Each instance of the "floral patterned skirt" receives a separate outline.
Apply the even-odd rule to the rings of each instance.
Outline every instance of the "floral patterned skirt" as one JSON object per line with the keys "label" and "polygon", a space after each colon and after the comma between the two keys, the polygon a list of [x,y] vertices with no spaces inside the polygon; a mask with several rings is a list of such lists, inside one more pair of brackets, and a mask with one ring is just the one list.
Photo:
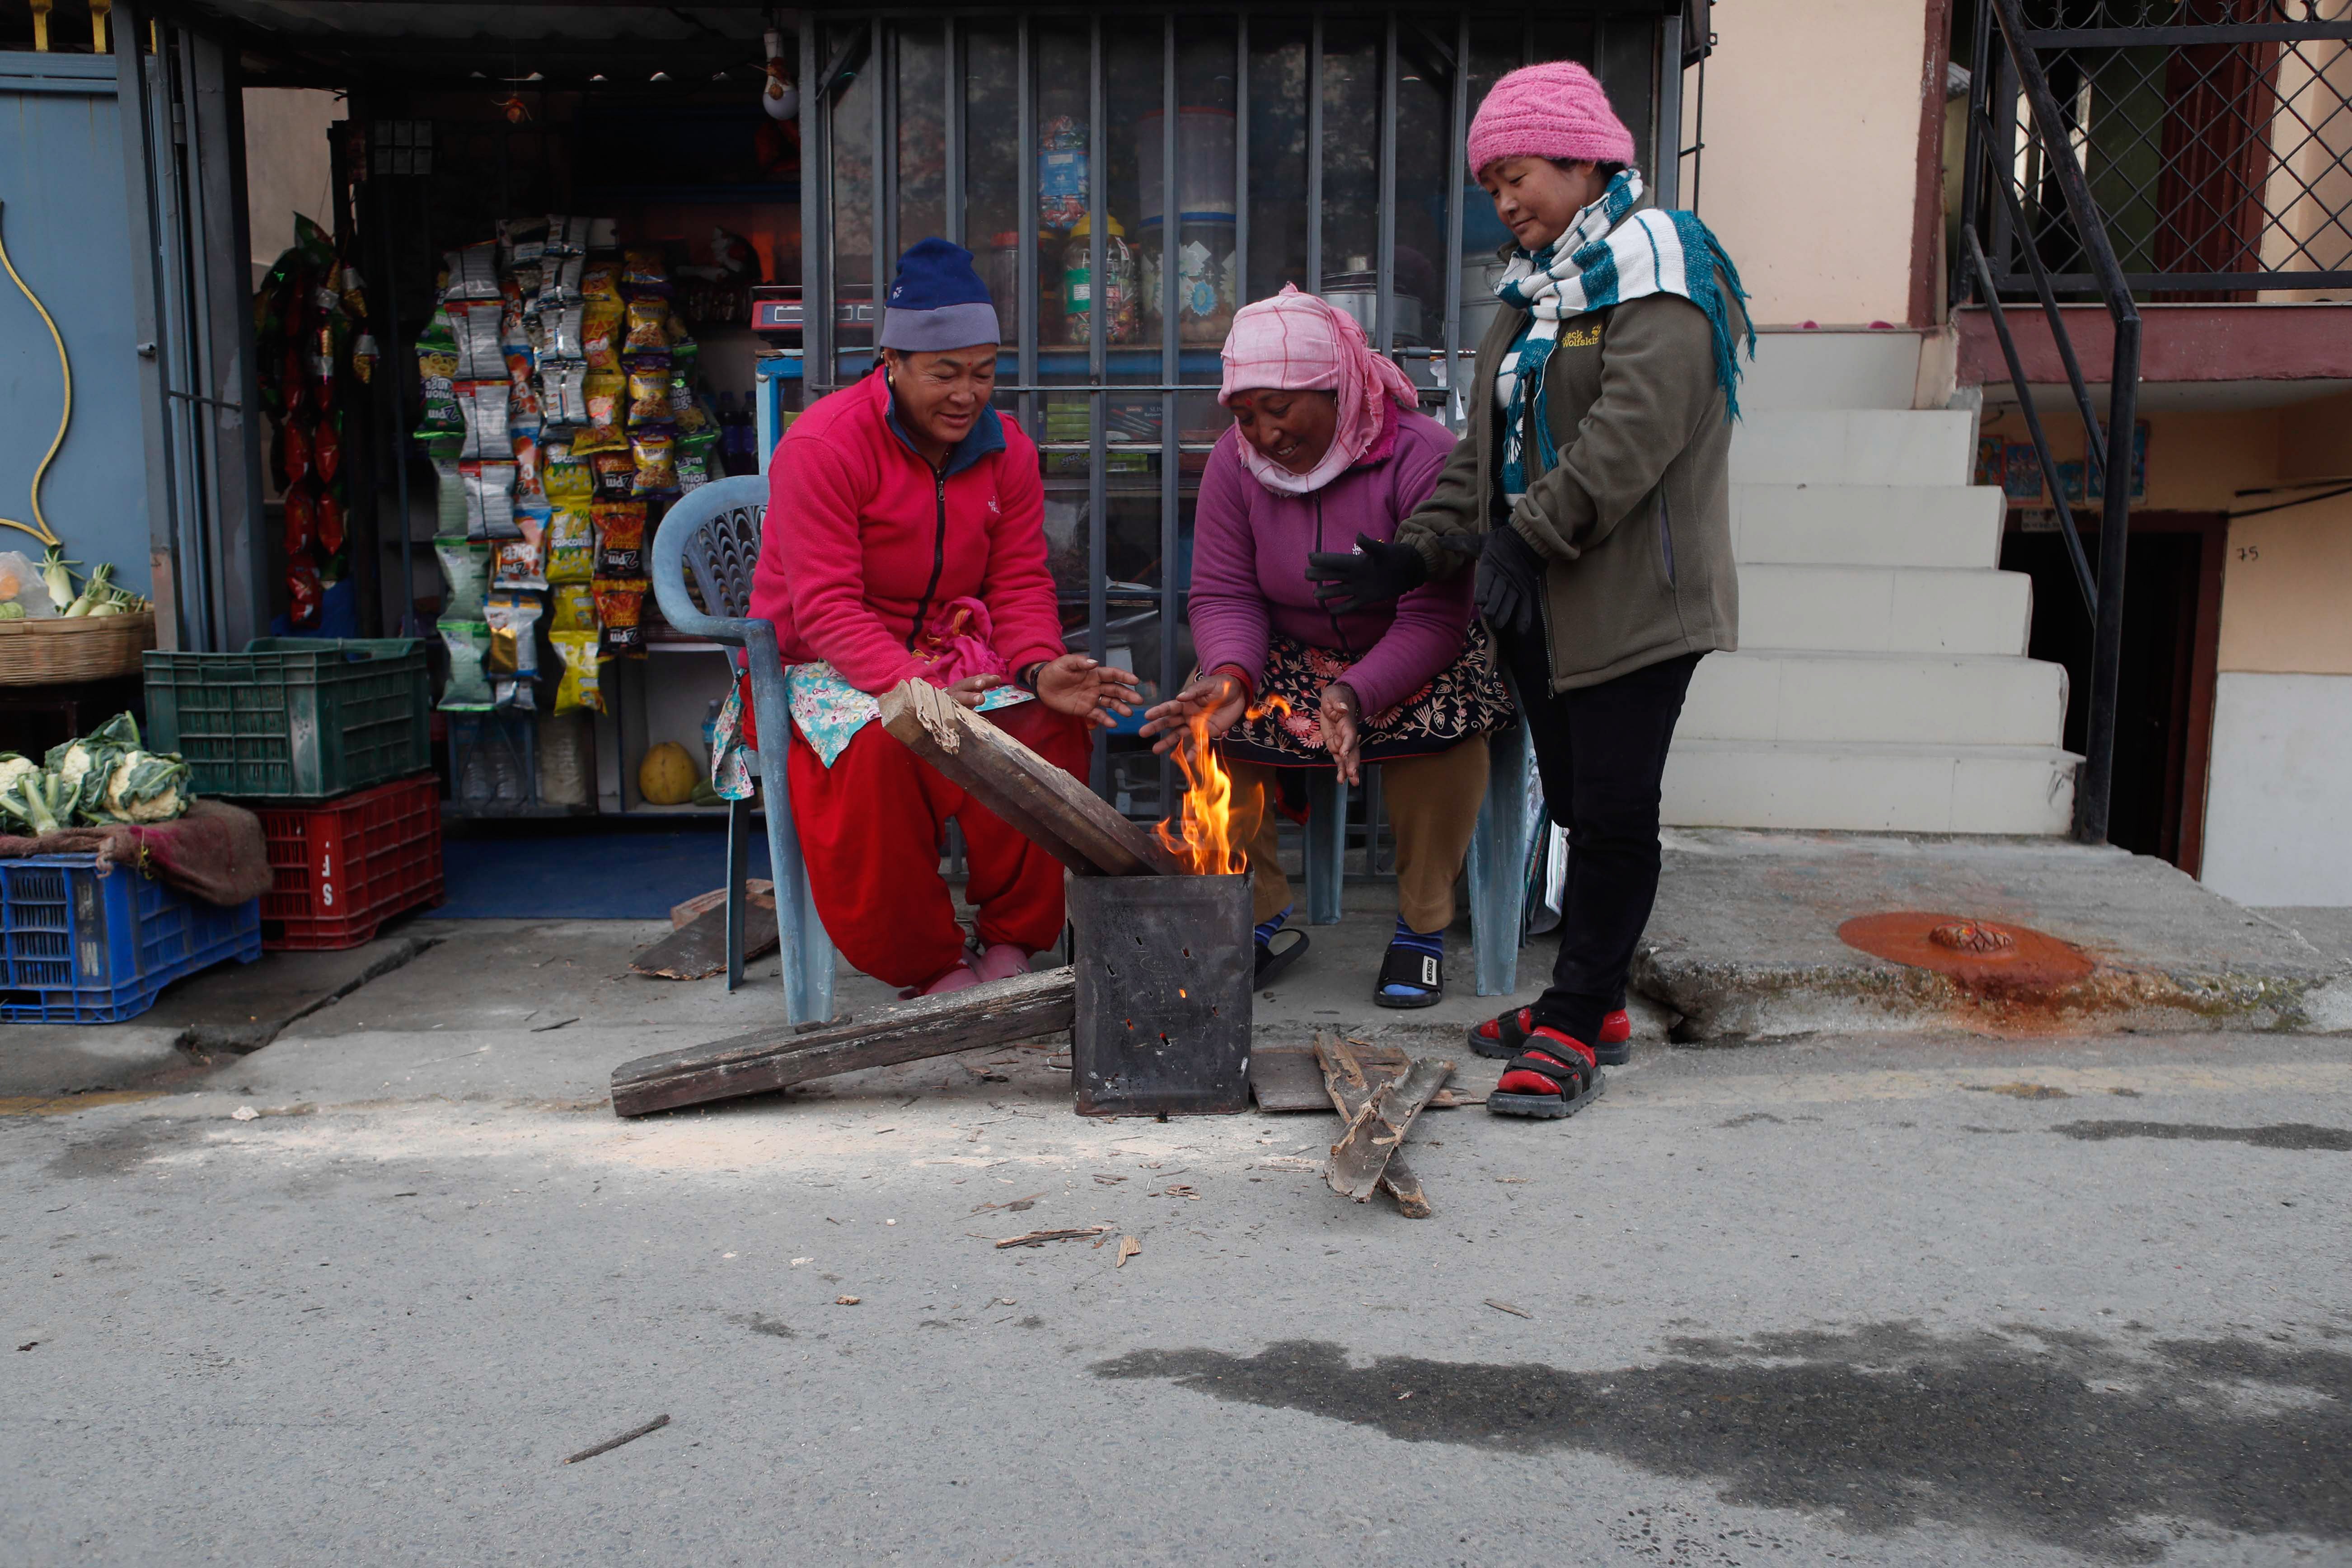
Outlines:
{"label": "floral patterned skirt", "polygon": [[[1482,621],[1472,622],[1458,657],[1428,682],[1393,706],[1362,721],[1362,760],[1373,762],[1441,752],[1473,736],[1509,730],[1517,721],[1488,631]],[[1252,711],[1225,734],[1221,745],[1229,758],[1267,765],[1291,767],[1330,764],[1318,718],[1323,689],[1345,674],[1351,660],[1341,652],[1307,646],[1277,631],[1272,637],[1258,698]]]}

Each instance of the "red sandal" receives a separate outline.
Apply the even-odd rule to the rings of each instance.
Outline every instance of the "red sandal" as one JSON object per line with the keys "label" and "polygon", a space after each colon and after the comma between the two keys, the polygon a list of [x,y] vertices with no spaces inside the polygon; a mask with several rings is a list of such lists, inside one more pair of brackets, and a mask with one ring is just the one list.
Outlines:
{"label": "red sandal", "polygon": [[[1491,1059],[1509,1060],[1520,1053],[1535,1029],[1530,1008],[1524,1007],[1484,1022],[1468,1031],[1467,1042],[1473,1052]],[[1595,1054],[1599,1065],[1624,1065],[1630,1061],[1631,1020],[1627,1010],[1618,1009],[1604,1015]]]}
{"label": "red sandal", "polygon": [[1601,1093],[1605,1081],[1599,1071],[1593,1049],[1548,1026],[1538,1026],[1531,1035],[1526,1051],[1511,1059],[1486,1103],[1491,1114],[1556,1120],[1572,1115]]}

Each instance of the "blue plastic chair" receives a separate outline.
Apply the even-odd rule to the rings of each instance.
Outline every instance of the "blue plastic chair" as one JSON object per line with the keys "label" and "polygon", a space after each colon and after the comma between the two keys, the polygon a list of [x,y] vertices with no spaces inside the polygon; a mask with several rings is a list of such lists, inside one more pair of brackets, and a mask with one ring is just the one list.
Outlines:
{"label": "blue plastic chair", "polygon": [[[783,756],[791,723],[784,676],[772,623],[748,614],[768,486],[762,476],[736,476],[700,486],[679,500],[662,521],[653,546],[652,573],[656,600],[667,622],[681,633],[746,650],[757,730],[778,761],[771,771],[758,753],[747,753],[747,763],[761,781],[774,889],[788,1021],[794,1025],[831,1020],[836,953],[814,908],[794,826]],[[730,993],[740,987],[742,971],[750,844],[750,801],[730,802],[727,854],[727,984]],[[688,573],[702,608],[688,595]]]}
{"label": "blue plastic chair", "polygon": [[[1531,764],[1525,721],[1490,739],[1490,784],[1479,810],[1467,858],[1476,994],[1481,996],[1508,995],[1517,990],[1517,963],[1523,928],[1531,823],[1528,778]],[[1319,926],[1339,923],[1349,787],[1334,769],[1322,769],[1308,775],[1309,818],[1306,830],[1306,874],[1309,923]]]}

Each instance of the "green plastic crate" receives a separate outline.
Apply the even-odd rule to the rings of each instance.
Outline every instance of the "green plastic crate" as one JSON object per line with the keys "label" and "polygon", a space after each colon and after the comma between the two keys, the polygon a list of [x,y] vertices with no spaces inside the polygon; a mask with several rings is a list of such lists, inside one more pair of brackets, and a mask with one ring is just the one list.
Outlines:
{"label": "green plastic crate", "polygon": [[225,654],[150,652],[145,655],[146,745],[153,752],[177,752],[193,769],[193,786],[200,795],[320,800],[429,767],[429,677],[425,651],[418,639],[324,639],[268,637],[250,641],[244,652]]}

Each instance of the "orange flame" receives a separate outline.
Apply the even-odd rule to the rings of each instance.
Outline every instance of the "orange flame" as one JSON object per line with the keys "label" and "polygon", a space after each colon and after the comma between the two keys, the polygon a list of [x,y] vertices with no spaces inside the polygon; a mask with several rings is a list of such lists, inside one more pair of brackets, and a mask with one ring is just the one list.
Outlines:
{"label": "orange flame", "polygon": [[[1223,765],[1208,731],[1209,710],[1204,709],[1189,719],[1186,736],[1172,753],[1186,783],[1178,817],[1157,824],[1156,836],[1185,872],[1197,875],[1237,874],[1247,869],[1247,855],[1237,837],[1232,776]],[[1267,714],[1287,715],[1292,706],[1280,696],[1270,696],[1244,715],[1252,720]]]}

